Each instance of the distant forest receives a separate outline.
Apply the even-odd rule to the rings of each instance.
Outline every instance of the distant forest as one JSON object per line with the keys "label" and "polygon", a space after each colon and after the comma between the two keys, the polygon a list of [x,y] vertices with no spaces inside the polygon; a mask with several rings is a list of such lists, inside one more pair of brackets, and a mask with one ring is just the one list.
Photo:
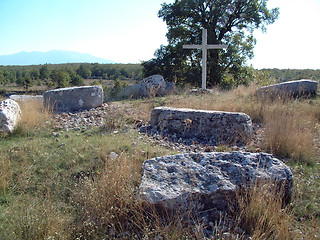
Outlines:
{"label": "distant forest", "polygon": [[143,78],[142,66],[139,64],[100,64],[96,63],[92,64],[86,63],[70,63],[68,64],[50,64],[26,66],[0,66],[0,84],[4,85],[16,83],[18,86],[22,86],[27,89],[35,85],[40,85],[44,84],[48,86],[48,88],[58,88],[70,86],[79,86],[84,84],[84,79],[111,80],[138,80]]}
{"label": "distant forest", "polygon": [[[9,84],[15,84],[23,87],[27,89],[35,85],[41,85],[45,84],[48,88],[57,88],[71,86],[79,86],[84,84],[84,79],[111,80],[139,80],[145,77],[143,71],[143,67],[139,64],[104,64],[71,63],[67,64],[50,64],[26,66],[0,66],[0,85],[5,86]],[[273,82],[281,82],[291,80],[307,79],[320,80],[320,70],[304,69],[306,70],[290,69],[265,69],[257,70],[251,69],[256,73],[255,76],[266,79],[273,80]]]}

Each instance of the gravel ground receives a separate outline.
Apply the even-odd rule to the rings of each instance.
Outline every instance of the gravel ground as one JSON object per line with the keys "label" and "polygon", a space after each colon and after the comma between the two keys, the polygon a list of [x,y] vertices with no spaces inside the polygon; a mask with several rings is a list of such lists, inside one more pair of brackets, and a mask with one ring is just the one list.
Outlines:
{"label": "gravel ground", "polygon": [[[177,138],[177,136],[173,134],[167,134],[164,136],[150,127],[147,123],[141,120],[135,120],[135,123],[131,125],[125,125],[125,129],[121,129],[114,131],[117,132],[128,131],[128,128],[134,128],[140,131],[145,137],[141,136],[139,140],[170,149],[174,151],[185,152],[201,152],[224,151],[244,151],[259,152],[260,150],[259,146],[263,135],[263,130],[260,125],[255,124],[253,125],[254,129],[254,134],[251,142],[244,146],[226,146],[228,145],[214,146],[209,143],[199,139],[189,139]],[[93,128],[103,126],[108,115],[116,112],[118,107],[105,103],[100,107],[92,109],[70,113],[62,113],[53,115],[52,119],[50,122],[55,130],[72,131],[79,131],[88,133]],[[126,110],[126,112],[130,112],[130,110]]]}

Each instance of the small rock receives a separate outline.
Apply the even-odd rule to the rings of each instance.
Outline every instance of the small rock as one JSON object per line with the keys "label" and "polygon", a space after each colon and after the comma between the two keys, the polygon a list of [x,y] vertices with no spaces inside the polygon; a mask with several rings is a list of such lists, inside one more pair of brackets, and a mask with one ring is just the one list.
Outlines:
{"label": "small rock", "polygon": [[117,153],[113,152],[112,151],[109,155],[109,158],[113,160],[116,160],[119,156]]}
{"label": "small rock", "polygon": [[233,236],[231,233],[227,232],[226,232],[222,234],[222,239],[225,240],[231,240],[235,238],[232,238]]}
{"label": "small rock", "polygon": [[52,133],[53,137],[57,137],[56,138],[61,136],[61,134],[59,133],[54,132]]}

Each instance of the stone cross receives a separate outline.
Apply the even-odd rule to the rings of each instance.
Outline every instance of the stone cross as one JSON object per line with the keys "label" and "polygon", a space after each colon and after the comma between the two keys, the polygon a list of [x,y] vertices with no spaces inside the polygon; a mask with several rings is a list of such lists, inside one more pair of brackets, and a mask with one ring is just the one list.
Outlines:
{"label": "stone cross", "polygon": [[202,49],[202,89],[206,89],[206,76],[207,54],[207,49],[223,49],[227,48],[227,45],[208,45],[207,42],[207,29],[203,29],[202,32],[202,45],[183,45],[183,48],[186,49]]}

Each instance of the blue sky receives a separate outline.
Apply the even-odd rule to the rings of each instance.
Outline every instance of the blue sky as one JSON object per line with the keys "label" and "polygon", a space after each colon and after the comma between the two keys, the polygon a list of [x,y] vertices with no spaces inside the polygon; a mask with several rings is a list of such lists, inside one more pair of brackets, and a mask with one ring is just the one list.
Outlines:
{"label": "blue sky", "polygon": [[[26,51],[72,50],[112,60],[119,63],[135,63],[152,58],[155,51],[162,44],[167,44],[165,35],[167,31],[165,23],[156,16],[163,2],[170,3],[174,1],[158,0],[0,0],[0,55],[11,54]],[[258,68],[315,68],[320,69],[320,45],[320,0],[269,0],[268,7],[280,7],[280,18],[272,25],[268,26],[267,33],[262,34],[260,30],[256,31],[257,44],[255,50],[255,58],[249,63]]]}

